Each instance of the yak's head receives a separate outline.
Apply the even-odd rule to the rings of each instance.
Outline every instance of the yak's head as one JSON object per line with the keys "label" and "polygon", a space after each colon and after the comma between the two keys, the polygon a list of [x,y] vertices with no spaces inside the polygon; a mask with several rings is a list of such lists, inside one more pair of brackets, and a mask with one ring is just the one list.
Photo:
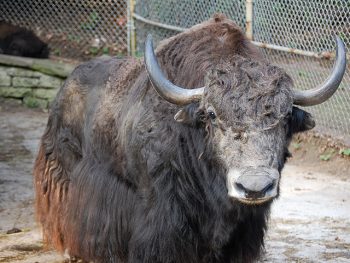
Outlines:
{"label": "yak's head", "polygon": [[345,48],[343,42],[337,37],[337,52],[336,61],[332,72],[326,82],[316,88],[305,91],[294,90],[292,80],[282,69],[264,62],[258,62],[238,56],[234,56],[221,62],[206,75],[205,87],[194,89],[186,89],[176,86],[167,80],[162,73],[154,54],[151,37],[149,36],[146,42],[145,63],[151,80],[155,88],[161,96],[170,102],[179,105],[186,105],[192,102],[199,102],[194,115],[192,107],[184,107],[175,116],[175,120],[183,123],[190,122],[194,116],[204,122],[203,128],[207,129],[213,148],[213,155],[224,167],[227,172],[226,179],[228,195],[246,204],[261,204],[271,200],[278,195],[280,174],[289,153],[287,148],[293,134],[313,128],[315,123],[310,114],[292,105],[310,106],[324,102],[335,92],[340,83],[344,73],[346,64]]}

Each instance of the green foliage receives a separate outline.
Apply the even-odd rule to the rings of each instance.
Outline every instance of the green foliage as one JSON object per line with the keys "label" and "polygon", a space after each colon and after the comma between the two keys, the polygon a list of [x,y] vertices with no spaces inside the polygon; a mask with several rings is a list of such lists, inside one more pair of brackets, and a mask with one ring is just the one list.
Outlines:
{"label": "green foliage", "polygon": [[334,155],[335,151],[334,149],[329,150],[331,151],[327,151],[322,154],[319,156],[322,161],[329,161],[332,157]]}
{"label": "green foliage", "polygon": [[343,149],[339,151],[339,154],[343,155],[350,156],[350,148],[346,148],[348,149]]}
{"label": "green foliage", "polygon": [[125,54],[118,52],[115,56],[118,58],[122,58],[125,57]]}
{"label": "green foliage", "polygon": [[298,149],[302,148],[301,147],[301,143],[292,143],[292,147],[297,150]]}
{"label": "green foliage", "polygon": [[28,96],[23,99],[23,102],[27,107],[32,108],[43,108],[43,109],[47,108],[48,104],[48,101],[43,99],[36,98],[29,96]]}
{"label": "green foliage", "polygon": [[108,55],[109,53],[109,47],[103,47],[102,52],[103,54]]}
{"label": "green foliage", "polygon": [[81,39],[80,40],[80,36],[77,36],[72,34],[68,34],[67,38],[68,38],[69,41],[71,41],[79,43]]}
{"label": "green foliage", "polygon": [[54,49],[52,53],[56,56],[60,56],[61,54],[61,50],[57,48],[55,49]]}
{"label": "green foliage", "polygon": [[136,51],[135,53],[135,57],[138,58],[142,58],[144,55],[143,51]]}
{"label": "green foliage", "polygon": [[95,47],[90,47],[89,49],[89,53],[93,55],[94,56],[96,56],[98,54],[99,50],[99,48]]}
{"label": "green foliage", "polygon": [[35,100],[30,99],[28,100],[27,100],[25,104],[26,104],[27,107],[31,108],[35,108],[39,107],[39,103]]}
{"label": "green foliage", "polygon": [[100,18],[99,14],[95,11],[91,12],[87,20],[87,22],[81,24],[81,28],[87,30],[94,30],[98,24],[98,22],[100,19]]}

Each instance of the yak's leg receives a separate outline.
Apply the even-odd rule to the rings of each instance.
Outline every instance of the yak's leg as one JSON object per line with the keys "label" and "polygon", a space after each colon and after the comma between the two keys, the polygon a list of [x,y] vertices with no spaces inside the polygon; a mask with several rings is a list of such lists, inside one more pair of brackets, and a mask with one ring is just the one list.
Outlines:
{"label": "yak's leg", "polygon": [[[197,254],[193,255],[193,251],[197,251],[198,240],[190,226],[191,224],[183,212],[183,208],[175,186],[177,184],[175,175],[168,173],[160,175],[153,186],[153,189],[137,202],[138,206],[137,212],[135,216],[133,233],[129,245],[129,253],[128,262],[136,263],[137,262],[148,263],[163,262],[161,263],[172,262],[172,263],[179,262],[198,262]],[[149,203],[144,202],[148,199]]]}

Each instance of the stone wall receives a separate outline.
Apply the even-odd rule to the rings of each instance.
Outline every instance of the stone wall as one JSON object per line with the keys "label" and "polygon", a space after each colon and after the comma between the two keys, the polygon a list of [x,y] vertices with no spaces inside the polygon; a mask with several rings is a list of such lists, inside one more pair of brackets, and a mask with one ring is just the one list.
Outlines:
{"label": "stone wall", "polygon": [[64,79],[59,77],[52,76],[39,72],[30,69],[26,69],[18,67],[13,67],[5,65],[0,65],[0,97],[11,98],[16,99],[20,101],[25,105],[29,107],[34,107],[47,108],[54,98],[58,90],[63,83]]}
{"label": "stone wall", "polygon": [[17,101],[29,107],[33,107],[48,108],[55,97],[58,90],[66,79],[78,64],[74,63],[64,63],[59,61],[47,59],[40,59],[19,57],[0,54],[0,98],[6,98]]}

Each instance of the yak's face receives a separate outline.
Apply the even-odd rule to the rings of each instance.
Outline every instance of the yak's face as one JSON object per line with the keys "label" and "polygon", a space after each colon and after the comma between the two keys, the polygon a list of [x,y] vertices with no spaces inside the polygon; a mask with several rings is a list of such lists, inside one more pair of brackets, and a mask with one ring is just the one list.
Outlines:
{"label": "yak's face", "polygon": [[289,154],[287,147],[293,133],[313,128],[314,122],[309,114],[293,106],[293,100],[291,91],[292,81],[282,70],[274,66],[244,60],[235,62],[234,66],[230,63],[223,64],[208,74],[206,81],[206,92],[200,106],[206,115],[208,129],[211,135],[215,155],[226,169],[226,180],[228,195],[248,204],[259,204],[270,200],[278,196],[280,176],[281,171]]}
{"label": "yak's face", "polygon": [[[280,174],[288,153],[287,147],[293,133],[307,130],[313,128],[315,124],[310,115],[292,105],[312,106],[322,103],[331,97],[339,86],[346,70],[346,55],[345,44],[340,38],[336,37],[337,48],[335,61],[332,71],[326,81],[315,88],[305,91],[292,89],[292,81],[283,70],[260,61],[256,61],[236,55],[226,55],[224,61],[218,65],[213,65],[214,69],[208,75],[205,82],[205,87],[191,89],[180,87],[172,83],[164,76],[155,56],[152,44],[152,38],[149,34],[146,41],[145,59],[146,68],[154,88],[166,101],[179,105],[189,105],[178,112],[175,116],[175,120],[185,123],[196,124],[196,127],[205,128],[209,138],[208,142],[213,150],[210,154],[226,171],[226,178],[228,194],[244,203],[251,204],[263,203],[272,199],[278,195]],[[199,102],[199,107],[194,106],[193,102]],[[244,40],[239,45],[244,46]]]}
{"label": "yak's face", "polygon": [[293,100],[291,90],[293,81],[280,69],[271,65],[243,60],[233,63],[224,63],[208,74],[205,85],[206,89],[198,110],[205,122],[205,127],[209,133],[210,141],[213,151],[213,155],[226,170],[226,180],[228,195],[247,204],[261,204],[278,196],[280,176],[281,171],[289,154],[287,147],[293,133],[313,128],[314,122],[309,114],[293,106]]}

